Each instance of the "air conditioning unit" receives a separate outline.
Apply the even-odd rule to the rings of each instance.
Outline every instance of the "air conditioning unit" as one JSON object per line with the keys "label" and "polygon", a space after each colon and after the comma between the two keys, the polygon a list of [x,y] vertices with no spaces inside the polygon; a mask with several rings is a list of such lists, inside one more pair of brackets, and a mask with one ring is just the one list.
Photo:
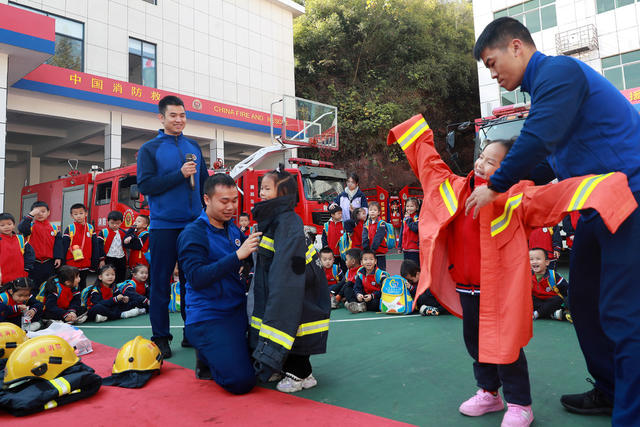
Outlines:
{"label": "air conditioning unit", "polygon": [[598,49],[598,39],[596,27],[592,24],[588,24],[577,28],[559,33],[556,34],[556,50],[558,54],[569,55],[573,55]]}

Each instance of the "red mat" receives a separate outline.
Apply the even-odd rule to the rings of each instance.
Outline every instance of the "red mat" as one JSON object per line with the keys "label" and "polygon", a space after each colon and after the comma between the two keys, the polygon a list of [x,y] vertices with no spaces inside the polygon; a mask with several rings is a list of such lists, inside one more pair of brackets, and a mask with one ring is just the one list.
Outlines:
{"label": "red mat", "polygon": [[[212,381],[200,381],[195,379],[193,371],[165,361],[160,375],[152,378],[143,389],[130,389],[103,386],[97,394],[85,400],[26,417],[17,418],[5,413],[0,413],[0,425],[41,426],[126,426],[169,425],[188,426],[205,423],[226,424],[237,426],[264,425],[305,425],[305,427],[347,425],[353,424],[372,426],[399,426],[407,424],[343,408],[321,403],[272,390],[257,387],[247,395],[235,396],[225,391]],[[82,357],[83,362],[95,369],[98,374],[104,377],[110,375],[112,364],[118,349],[92,342],[94,352]]]}

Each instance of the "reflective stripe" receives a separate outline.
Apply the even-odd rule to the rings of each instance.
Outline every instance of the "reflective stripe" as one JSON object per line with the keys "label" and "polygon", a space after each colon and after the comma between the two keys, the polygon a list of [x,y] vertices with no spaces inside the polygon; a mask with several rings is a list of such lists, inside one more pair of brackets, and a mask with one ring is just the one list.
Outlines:
{"label": "reflective stripe", "polygon": [[519,206],[522,200],[522,193],[517,194],[508,199],[505,205],[503,214],[495,219],[491,223],[491,235],[492,237],[504,230],[509,224],[514,210]]}
{"label": "reflective stripe", "polygon": [[55,400],[51,400],[44,405],[44,409],[46,410],[50,409],[55,408],[57,407],[57,403]]}
{"label": "reflective stripe", "polygon": [[313,259],[313,256],[317,253],[315,248],[312,243],[311,245],[309,245],[308,249],[305,255],[306,263],[306,264],[310,263]]}
{"label": "reflective stripe", "polygon": [[427,130],[430,129],[423,116],[418,121],[411,126],[398,140],[397,142],[404,151],[421,135]]}
{"label": "reflective stripe", "polygon": [[252,315],[250,323],[251,327],[252,327],[259,330],[260,329],[262,324],[262,320]]}
{"label": "reflective stripe", "polygon": [[442,183],[440,184],[439,189],[440,193],[451,216],[453,216],[457,210],[458,206],[458,202],[454,192],[448,179],[447,179]]}
{"label": "reflective stripe", "polygon": [[294,342],[294,338],[285,333],[263,323],[260,330],[259,336],[266,338],[282,346],[288,350],[290,350]]}
{"label": "reflective stripe", "polygon": [[329,319],[326,319],[317,321],[301,324],[298,329],[296,336],[301,336],[308,335],[325,331],[328,331],[329,327]]}
{"label": "reflective stripe", "polygon": [[64,378],[61,377],[53,379],[48,381],[58,390],[59,396],[66,394],[68,394],[71,390],[70,385],[68,381]]}
{"label": "reflective stripe", "polygon": [[593,176],[594,177],[585,178],[581,183],[575,192],[569,204],[568,211],[573,211],[582,209],[586,201],[591,193],[599,183],[605,179],[613,174],[613,171],[611,173]]}
{"label": "reflective stripe", "polygon": [[275,252],[274,244],[274,240],[266,236],[263,236],[259,245],[259,246],[264,248],[273,252]]}

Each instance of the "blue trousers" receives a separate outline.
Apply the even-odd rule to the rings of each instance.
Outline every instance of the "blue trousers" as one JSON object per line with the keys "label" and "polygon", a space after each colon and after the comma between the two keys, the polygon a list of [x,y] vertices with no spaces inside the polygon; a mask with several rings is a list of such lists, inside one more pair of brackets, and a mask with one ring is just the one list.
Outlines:
{"label": "blue trousers", "polygon": [[211,371],[214,381],[226,390],[234,394],[246,394],[256,385],[256,379],[249,353],[248,343],[246,334],[248,325],[246,310],[243,304],[242,308],[222,319],[206,321],[185,325],[185,331],[186,337],[196,350],[199,360],[208,365]]}
{"label": "blue trousers", "polygon": [[[585,358],[588,370],[595,380],[595,386],[614,400],[612,424],[621,426],[636,425],[640,419],[640,264],[640,209],[636,209],[619,228],[614,235],[609,232],[598,214],[579,219],[574,239],[570,267],[569,303],[578,339]],[[638,201],[640,192],[636,192],[635,196]]]}
{"label": "blue trousers", "polygon": [[[168,306],[170,299],[170,285],[175,265],[177,261],[177,239],[183,229],[152,229],[149,236],[150,262],[150,303],[149,312],[153,338],[172,338],[170,331]],[[184,321],[186,303],[184,293],[185,285],[180,286],[181,294],[181,313]],[[179,265],[181,285],[187,282]]]}

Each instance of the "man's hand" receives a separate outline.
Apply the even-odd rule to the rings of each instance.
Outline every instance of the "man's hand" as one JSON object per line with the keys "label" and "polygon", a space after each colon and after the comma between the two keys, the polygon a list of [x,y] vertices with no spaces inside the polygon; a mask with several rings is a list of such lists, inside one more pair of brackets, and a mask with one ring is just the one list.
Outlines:
{"label": "man's hand", "polygon": [[189,178],[190,176],[195,175],[197,171],[196,167],[196,163],[192,161],[183,164],[181,168],[181,172],[185,178]]}
{"label": "man's hand", "polygon": [[62,264],[62,260],[60,259],[55,259],[54,262],[54,268],[58,269],[61,265]]}
{"label": "man's hand", "polygon": [[498,193],[490,189],[486,185],[482,185],[475,188],[471,195],[468,198],[465,203],[465,215],[468,215],[473,208],[473,218],[475,219],[478,215],[480,209],[485,206],[494,201],[498,197]]}
{"label": "man's hand", "polygon": [[253,233],[247,238],[236,252],[238,259],[241,260],[248,258],[251,254],[257,250],[259,242],[259,238],[262,234],[261,232]]}

